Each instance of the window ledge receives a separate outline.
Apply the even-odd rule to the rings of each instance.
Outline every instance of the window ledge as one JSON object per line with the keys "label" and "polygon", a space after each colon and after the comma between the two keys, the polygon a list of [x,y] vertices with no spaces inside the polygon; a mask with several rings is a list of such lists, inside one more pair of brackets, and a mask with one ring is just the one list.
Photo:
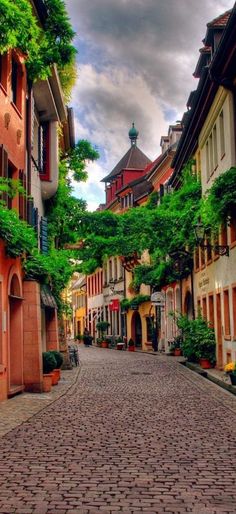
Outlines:
{"label": "window ledge", "polygon": [[228,341],[232,340],[231,339],[231,335],[224,335],[224,339]]}
{"label": "window ledge", "polygon": [[20,118],[21,119],[23,119],[22,115],[18,108],[17,107],[14,103],[15,102],[11,102],[11,105],[14,109]]}
{"label": "window ledge", "polygon": [[3,92],[6,97],[7,95],[7,91],[3,85],[4,84],[0,83],[0,90]]}

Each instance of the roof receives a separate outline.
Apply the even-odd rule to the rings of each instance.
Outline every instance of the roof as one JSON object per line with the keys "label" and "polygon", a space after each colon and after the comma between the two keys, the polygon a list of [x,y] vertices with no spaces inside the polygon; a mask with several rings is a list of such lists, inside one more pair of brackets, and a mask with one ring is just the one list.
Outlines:
{"label": "roof", "polygon": [[147,164],[151,162],[151,161],[136,145],[132,145],[126,153],[118,163],[113,169],[110,174],[103,178],[100,182],[108,182],[120,174],[122,170],[127,169],[144,170]]}
{"label": "roof", "polygon": [[153,186],[151,182],[149,182],[144,178],[142,182],[141,180],[138,184],[134,185],[133,189],[134,201],[136,201],[144,196],[145,196],[151,193],[153,189]]}
{"label": "roof", "polygon": [[207,23],[207,27],[210,28],[215,28],[219,27],[220,28],[224,28],[227,23],[229,18],[232,11],[232,9],[230,9],[217,17],[210,22]]}
{"label": "roof", "polygon": [[53,295],[48,285],[41,285],[41,302],[43,306],[48,308],[57,309],[57,304]]}
{"label": "roof", "polygon": [[236,56],[236,3],[231,12],[229,12],[228,22],[224,30],[217,48],[208,69],[204,67],[197,87],[194,107],[188,112],[184,130],[180,139],[177,151],[172,161],[172,165],[175,169],[174,173],[171,178],[170,183],[175,185],[178,181],[178,176],[183,166],[192,155],[196,147],[199,134],[204,123],[213,101],[219,85],[224,85],[227,81],[227,87],[233,91],[234,85],[233,80],[235,76]]}
{"label": "roof", "polygon": [[72,290],[75,290],[80,289],[84,286],[86,285],[86,279],[85,275],[83,275],[77,279],[73,284],[72,286]]}

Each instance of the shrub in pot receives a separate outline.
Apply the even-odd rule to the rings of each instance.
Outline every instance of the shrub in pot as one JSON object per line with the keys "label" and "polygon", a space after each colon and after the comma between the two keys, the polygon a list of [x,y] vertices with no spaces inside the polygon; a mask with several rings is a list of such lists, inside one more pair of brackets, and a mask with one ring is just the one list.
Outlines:
{"label": "shrub in pot", "polygon": [[[201,366],[206,365],[210,367],[214,366],[216,361],[216,346],[214,330],[210,327],[208,322],[200,315],[195,319],[188,319],[186,315],[181,315],[177,317],[177,326],[182,330],[183,340],[182,345],[183,355],[190,361],[195,362],[199,362]],[[203,365],[203,360],[208,361],[208,365],[206,362]]]}
{"label": "shrub in pot", "polygon": [[56,366],[56,360],[52,352],[47,351],[49,352],[43,352],[42,359],[43,357],[43,391],[46,392],[50,392],[52,384],[52,373],[54,368],[55,370]]}
{"label": "shrub in pot", "polygon": [[135,351],[135,344],[132,338],[130,338],[128,342],[128,351]]}
{"label": "shrub in pot", "polygon": [[63,356],[60,352],[56,350],[52,350],[51,352],[54,356],[56,360],[56,368],[54,370],[54,374],[56,371],[56,375],[59,381],[60,378],[60,369],[63,363]]}
{"label": "shrub in pot", "polygon": [[97,323],[96,327],[99,332],[99,333],[101,336],[101,347],[106,348],[108,348],[109,344],[107,340],[106,342],[105,335],[105,333],[110,325],[110,323],[106,321],[101,321]]}

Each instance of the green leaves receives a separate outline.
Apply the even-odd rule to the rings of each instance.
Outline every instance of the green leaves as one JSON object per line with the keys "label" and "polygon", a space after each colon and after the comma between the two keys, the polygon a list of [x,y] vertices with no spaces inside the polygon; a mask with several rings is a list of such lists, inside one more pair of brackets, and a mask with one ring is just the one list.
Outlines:
{"label": "green leaves", "polygon": [[6,245],[7,254],[12,257],[17,257],[21,255],[25,252],[27,253],[31,253],[36,245],[37,244],[34,230],[25,222],[20,220],[17,214],[14,210],[9,210],[0,206],[0,238],[3,239]]}
{"label": "green leaves", "polygon": [[76,50],[72,43],[74,35],[68,15],[63,0],[43,0],[47,11],[47,15],[44,24],[43,29],[40,28],[36,17],[33,13],[31,4],[29,0],[1,0],[0,7],[1,32],[0,37],[0,53],[3,53],[10,49],[19,48],[26,56],[26,63],[29,78],[33,81],[39,79],[46,79],[51,73],[51,66],[55,64],[61,68],[75,61]]}

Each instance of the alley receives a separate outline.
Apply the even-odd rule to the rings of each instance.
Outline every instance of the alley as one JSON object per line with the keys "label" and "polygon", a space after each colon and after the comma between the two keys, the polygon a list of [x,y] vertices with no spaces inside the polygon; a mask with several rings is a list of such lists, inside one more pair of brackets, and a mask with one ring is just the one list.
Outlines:
{"label": "alley", "polygon": [[236,397],[223,390],[178,364],[174,358],[93,348],[80,348],[82,366],[76,382],[66,394],[32,418],[0,439],[0,513],[13,514],[94,514],[119,512],[133,514],[141,512],[156,513],[236,514],[235,480],[236,476]]}

